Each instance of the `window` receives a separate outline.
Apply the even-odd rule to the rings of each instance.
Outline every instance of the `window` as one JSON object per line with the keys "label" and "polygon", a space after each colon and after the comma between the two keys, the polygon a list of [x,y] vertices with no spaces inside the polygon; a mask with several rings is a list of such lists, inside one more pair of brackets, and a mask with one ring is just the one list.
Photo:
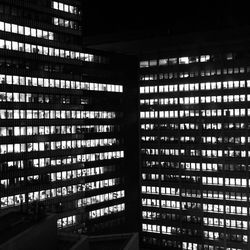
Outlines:
{"label": "window", "polygon": [[210,55],[204,55],[200,56],[200,62],[206,62],[210,60]]}
{"label": "window", "polygon": [[[70,81],[66,81],[67,85],[66,87],[65,84],[65,80],[50,79],[36,78],[27,77],[25,78],[20,76],[16,76],[4,75],[1,77],[6,77],[7,81],[6,82],[9,84],[21,85],[32,86],[48,87],[53,88],[53,87],[62,88],[66,88],[64,87],[75,89],[88,89],[96,91],[100,91],[119,92],[123,92],[123,87],[122,85],[118,85],[99,83],[90,83],[80,82]],[[5,84],[5,81],[2,80],[1,82],[0,80],[0,84]],[[96,86],[93,89],[92,86]]]}
{"label": "window", "polygon": [[168,63],[169,65],[173,65],[177,64],[177,58],[169,58]]}
{"label": "window", "polygon": [[189,64],[189,58],[187,57],[180,57],[179,60],[179,64]]}
{"label": "window", "polygon": [[52,1],[52,8],[56,10],[62,11],[72,14],[76,14],[76,15],[80,14],[80,9],[79,11],[78,7],[70,5],[55,1]]}
{"label": "window", "polygon": [[161,66],[169,64],[168,63],[168,59],[160,59],[159,62],[160,67]]}

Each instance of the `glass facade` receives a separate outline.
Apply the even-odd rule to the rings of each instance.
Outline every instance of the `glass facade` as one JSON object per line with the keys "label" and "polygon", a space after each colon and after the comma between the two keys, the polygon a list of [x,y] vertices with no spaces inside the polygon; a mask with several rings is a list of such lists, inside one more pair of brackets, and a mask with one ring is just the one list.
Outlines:
{"label": "glass facade", "polygon": [[140,60],[140,111],[141,151],[142,241],[145,245],[157,248],[194,250],[199,249],[218,250],[216,249],[238,250],[249,249],[249,214],[250,210],[249,201],[249,158],[250,154],[249,147],[250,85],[249,76],[250,66],[242,52],[236,52],[214,50],[216,52],[183,54],[173,53],[169,56],[158,56],[151,59]]}

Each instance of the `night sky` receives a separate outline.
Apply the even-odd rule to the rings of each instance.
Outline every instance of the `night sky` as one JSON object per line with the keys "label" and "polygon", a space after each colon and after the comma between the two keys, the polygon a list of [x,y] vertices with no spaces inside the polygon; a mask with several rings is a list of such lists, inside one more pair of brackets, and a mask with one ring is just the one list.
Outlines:
{"label": "night sky", "polygon": [[156,0],[152,1],[146,0],[142,1],[138,0],[105,0],[83,0],[84,18],[83,29],[86,35],[100,35],[110,33],[119,33],[131,31],[144,30],[148,31],[152,30],[160,33],[163,32],[177,33],[225,28],[232,28],[250,25],[250,17],[248,4],[248,0],[202,0],[198,1],[178,0]]}

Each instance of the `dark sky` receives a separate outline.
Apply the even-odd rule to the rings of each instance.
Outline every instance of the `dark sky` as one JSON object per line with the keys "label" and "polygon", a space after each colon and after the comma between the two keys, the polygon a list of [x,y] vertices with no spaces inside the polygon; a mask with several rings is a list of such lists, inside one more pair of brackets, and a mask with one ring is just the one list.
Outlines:
{"label": "dark sky", "polygon": [[250,25],[250,17],[248,4],[248,0],[195,0],[191,1],[185,0],[182,1],[178,0],[143,0],[145,1],[137,0],[105,0],[83,0],[84,4],[84,22],[83,26],[86,35],[95,35],[109,33],[118,33],[127,31],[144,30],[153,30],[159,32],[168,30],[174,33],[212,29],[218,29],[226,27],[236,27]]}

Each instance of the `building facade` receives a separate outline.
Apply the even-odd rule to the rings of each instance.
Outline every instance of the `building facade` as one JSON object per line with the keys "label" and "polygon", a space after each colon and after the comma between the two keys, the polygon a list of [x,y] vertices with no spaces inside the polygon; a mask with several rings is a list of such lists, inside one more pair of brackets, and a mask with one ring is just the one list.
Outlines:
{"label": "building facade", "polygon": [[128,60],[115,55],[111,56],[90,50],[82,50],[82,1],[72,0],[11,1],[3,0],[0,4],[0,184],[1,212],[15,208],[28,211],[42,206],[46,211],[58,213],[57,228],[83,233],[94,233],[121,227],[125,223],[126,183],[124,169],[130,162],[129,157],[125,150],[129,137],[124,138],[127,129],[135,120],[128,124],[124,120],[128,115],[129,107],[125,110],[126,102],[124,95],[131,92],[125,83],[133,80],[128,69],[125,77],[122,69]]}
{"label": "building facade", "polygon": [[[2,0],[0,6],[0,179],[1,212],[15,207],[30,211],[38,201],[49,211],[58,212],[58,228],[83,233],[106,232],[110,230],[135,230],[140,226],[142,246],[156,249],[215,250],[241,250],[250,249],[249,231],[250,213],[249,175],[250,109],[250,36],[248,30],[221,33],[213,32],[202,34],[140,40],[119,44],[93,45],[92,48],[123,52],[137,57],[140,61],[139,65],[129,57],[88,49],[82,50],[81,11],[80,1],[38,1],[13,1]],[[139,69],[139,89],[135,79]],[[140,127],[137,131],[138,115],[140,119]],[[140,170],[138,157],[140,148]]]}
{"label": "building facade", "polygon": [[249,237],[249,184],[249,147],[250,83],[249,38],[246,34],[244,40],[240,35],[233,39],[227,35],[219,40],[209,34],[204,38],[200,35],[181,40],[176,39],[172,44],[169,40],[166,47],[155,47],[152,53],[147,55],[141,55],[140,68],[140,115],[141,147],[141,160],[142,238],[143,245],[161,249],[206,249],[213,250],[218,249],[241,250],[250,248]]}

